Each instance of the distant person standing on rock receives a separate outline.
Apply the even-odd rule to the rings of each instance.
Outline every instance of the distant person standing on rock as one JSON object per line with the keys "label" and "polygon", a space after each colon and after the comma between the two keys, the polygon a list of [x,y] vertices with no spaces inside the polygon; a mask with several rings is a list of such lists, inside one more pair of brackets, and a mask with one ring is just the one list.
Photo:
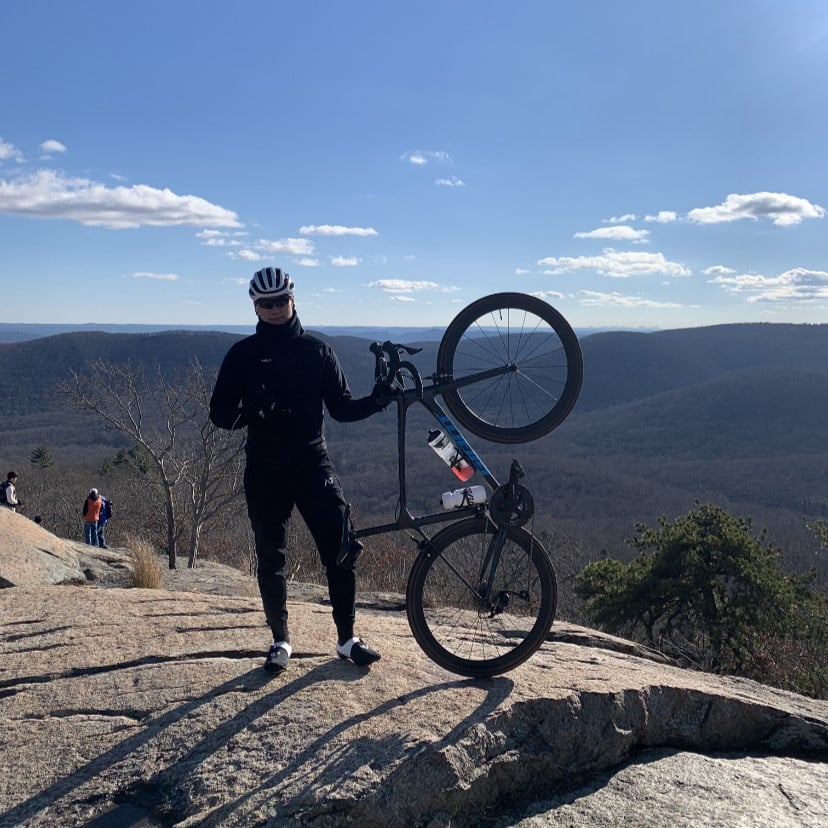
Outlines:
{"label": "distant person standing on rock", "polygon": [[82,512],[84,528],[84,538],[87,545],[98,546],[98,538],[97,529],[103,503],[98,491],[96,488],[92,488],[84,502]]}
{"label": "distant person standing on rock", "polygon": [[112,515],[112,504],[110,499],[100,493],[101,509],[96,529],[97,540],[99,548],[108,548],[106,543],[105,532],[105,528]]}
{"label": "distant person standing on rock", "polygon": [[388,407],[379,384],[369,396],[353,399],[336,355],[329,344],[305,332],[295,311],[294,284],[287,273],[278,268],[268,267],[255,273],[248,288],[258,320],[255,334],[235,343],[226,355],[220,369],[210,403],[210,418],[216,426],[228,429],[247,428],[244,488],[257,554],[257,577],[265,614],[274,638],[263,667],[274,674],[287,668],[291,651],[286,600],[287,591],[285,573],[288,527],[294,504],[310,529],[326,572],[337,638],[336,653],[362,667],[377,661],[381,655],[354,634],[356,581],[355,566],[361,545],[352,539],[348,507],[327,452],[323,429],[323,404],[337,421],[359,421]]}
{"label": "distant person standing on rock", "polygon": [[14,511],[23,506],[22,502],[18,499],[16,489],[16,484],[18,476],[15,471],[9,471],[0,491],[0,504]]}

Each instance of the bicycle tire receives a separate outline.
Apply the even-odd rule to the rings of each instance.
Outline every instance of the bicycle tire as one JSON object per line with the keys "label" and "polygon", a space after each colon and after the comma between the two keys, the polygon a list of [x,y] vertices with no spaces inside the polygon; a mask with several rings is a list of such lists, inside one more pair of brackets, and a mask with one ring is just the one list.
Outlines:
{"label": "bicycle tire", "polygon": [[538,439],[560,425],[572,409],[579,395],[583,376],[583,360],[577,337],[569,324],[557,310],[537,297],[519,293],[499,293],[483,297],[463,309],[447,327],[438,349],[437,372],[439,378],[461,379],[474,373],[504,366],[513,366],[508,373],[442,393],[448,409],[461,424],[478,436],[496,443],[522,443]]}
{"label": "bicycle tire", "polygon": [[415,639],[428,657],[448,671],[467,677],[487,677],[507,672],[526,661],[543,643],[554,620],[557,601],[557,583],[552,563],[539,541],[522,528],[508,527],[491,594],[508,596],[507,611],[492,615],[490,604],[482,607],[476,591],[482,561],[498,529],[488,519],[472,517],[449,525],[438,533],[421,551],[413,565],[408,579],[406,604],[409,624]]}

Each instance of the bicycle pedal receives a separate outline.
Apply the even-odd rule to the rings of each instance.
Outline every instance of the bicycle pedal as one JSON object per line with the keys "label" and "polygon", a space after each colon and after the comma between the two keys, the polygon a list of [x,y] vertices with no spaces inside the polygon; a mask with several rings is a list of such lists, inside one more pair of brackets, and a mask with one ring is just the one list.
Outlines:
{"label": "bicycle pedal", "polygon": [[337,559],[337,565],[342,568],[347,569],[354,569],[359,558],[362,554],[364,547],[361,541],[353,540],[348,549],[344,555],[340,555]]}

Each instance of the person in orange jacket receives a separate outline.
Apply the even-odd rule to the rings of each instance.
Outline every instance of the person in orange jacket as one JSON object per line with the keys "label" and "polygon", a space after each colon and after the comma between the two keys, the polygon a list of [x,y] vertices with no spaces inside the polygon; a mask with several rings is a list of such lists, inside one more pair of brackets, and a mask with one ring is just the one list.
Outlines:
{"label": "person in orange jacket", "polygon": [[84,528],[84,538],[87,545],[98,546],[98,541],[97,528],[103,504],[103,502],[96,488],[92,488],[84,502],[82,512]]}

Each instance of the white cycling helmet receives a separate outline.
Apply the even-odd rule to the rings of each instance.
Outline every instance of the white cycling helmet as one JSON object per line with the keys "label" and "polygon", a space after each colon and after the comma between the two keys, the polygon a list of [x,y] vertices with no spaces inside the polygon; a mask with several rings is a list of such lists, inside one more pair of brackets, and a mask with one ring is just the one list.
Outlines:
{"label": "white cycling helmet", "polygon": [[293,296],[294,284],[289,275],[280,268],[266,267],[256,272],[250,281],[249,294],[254,301],[260,298],[275,298],[286,295]]}

